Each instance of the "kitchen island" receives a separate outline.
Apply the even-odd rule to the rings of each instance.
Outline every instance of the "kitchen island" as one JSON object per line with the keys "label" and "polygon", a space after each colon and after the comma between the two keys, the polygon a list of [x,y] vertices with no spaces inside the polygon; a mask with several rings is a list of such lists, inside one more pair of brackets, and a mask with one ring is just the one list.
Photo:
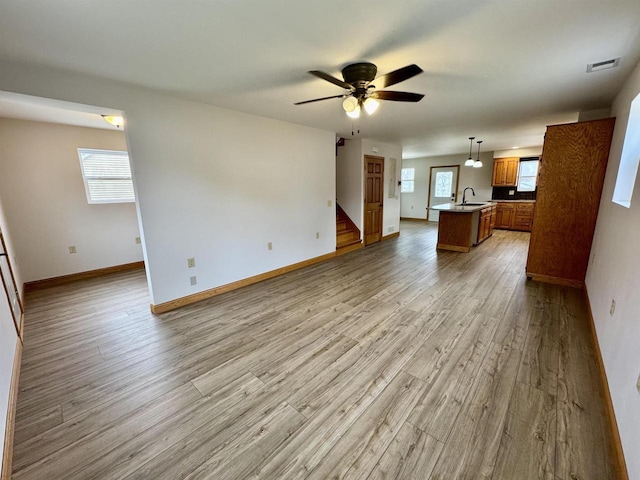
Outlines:
{"label": "kitchen island", "polygon": [[464,205],[453,203],[441,204],[429,208],[439,212],[438,240],[437,245],[438,249],[469,253],[472,246],[476,246],[487,238],[491,236],[495,222],[496,202],[469,202]]}

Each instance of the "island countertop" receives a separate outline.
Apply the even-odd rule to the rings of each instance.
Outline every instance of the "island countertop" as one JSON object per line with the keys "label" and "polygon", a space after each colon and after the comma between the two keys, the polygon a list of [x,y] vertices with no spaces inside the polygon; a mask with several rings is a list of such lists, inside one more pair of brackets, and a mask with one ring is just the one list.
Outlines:
{"label": "island countertop", "polygon": [[449,203],[437,205],[430,207],[431,210],[444,211],[452,213],[472,213],[497,204],[495,201],[488,201],[486,202],[468,202],[475,205],[467,205],[463,206],[459,204],[453,203]]}

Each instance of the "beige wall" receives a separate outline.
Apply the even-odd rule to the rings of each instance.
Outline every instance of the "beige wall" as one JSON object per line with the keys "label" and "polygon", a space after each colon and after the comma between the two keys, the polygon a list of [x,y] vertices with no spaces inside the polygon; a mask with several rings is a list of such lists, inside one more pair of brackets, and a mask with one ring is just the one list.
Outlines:
{"label": "beige wall", "polygon": [[[134,241],[139,234],[135,203],[111,204],[88,204],[76,148],[127,150],[125,137],[122,132],[2,118],[0,122],[0,187],[6,220],[11,231],[15,252],[20,288],[22,283],[142,260],[141,246]],[[77,254],[70,254],[67,248],[76,245]]]}
{"label": "beige wall", "polygon": [[[586,281],[598,337],[620,432],[630,479],[640,479],[640,392],[637,386],[640,374],[640,181],[637,177],[630,209],[611,202],[618,171],[631,101],[640,93],[640,63],[635,69],[614,101],[611,112],[617,118],[613,139]],[[611,299],[616,301],[615,313],[610,315]]]}
{"label": "beige wall", "polygon": [[461,200],[464,188],[469,186],[473,188],[476,194],[475,201],[485,201],[491,199],[492,191],[493,152],[484,152],[480,154],[484,166],[478,169],[464,166],[468,154],[410,159],[403,159],[402,168],[415,168],[415,191],[411,193],[402,193],[401,198],[401,206],[400,217],[405,218],[416,218],[425,219],[427,203],[430,167],[437,166],[460,165],[460,176],[458,184],[458,200]]}

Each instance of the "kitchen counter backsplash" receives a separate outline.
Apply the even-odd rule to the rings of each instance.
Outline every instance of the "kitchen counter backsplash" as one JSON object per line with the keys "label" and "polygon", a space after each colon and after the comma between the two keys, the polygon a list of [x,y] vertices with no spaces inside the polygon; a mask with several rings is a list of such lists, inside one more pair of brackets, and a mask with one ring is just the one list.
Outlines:
{"label": "kitchen counter backsplash", "polygon": [[[536,191],[530,192],[518,192],[516,187],[493,187],[492,192],[492,200],[536,200]],[[514,195],[509,195],[509,191],[514,191]]]}

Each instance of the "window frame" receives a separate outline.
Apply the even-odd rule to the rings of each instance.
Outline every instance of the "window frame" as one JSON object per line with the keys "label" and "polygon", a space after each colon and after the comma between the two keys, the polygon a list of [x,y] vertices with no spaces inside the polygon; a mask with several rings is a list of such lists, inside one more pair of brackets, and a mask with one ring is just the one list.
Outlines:
{"label": "window frame", "polygon": [[640,93],[638,93],[630,103],[629,112],[629,116],[627,120],[622,148],[620,155],[620,161],[616,176],[616,180],[612,197],[612,202],[626,208],[631,208],[631,204],[636,181],[640,167]]}
{"label": "window frame", "polygon": [[[540,167],[540,160],[535,158],[528,159],[520,159],[518,167],[518,175],[516,185],[516,192],[535,192],[537,189],[537,179]],[[523,163],[528,163],[531,162],[537,162],[536,175],[528,175],[522,176],[521,173],[522,170],[521,167]],[[533,189],[521,189],[521,178],[529,178],[533,179]]]}
{"label": "window frame", "polygon": [[[77,148],[77,151],[81,169],[81,173],[85,190],[86,197],[89,204],[109,204],[132,203],[136,201],[131,170],[128,153],[126,150],[113,150],[89,148]],[[85,171],[85,167],[83,159],[83,154],[93,154],[91,153],[102,154],[115,154],[119,156],[123,155],[127,157],[127,161],[129,168],[129,177],[115,176],[88,176]],[[133,194],[132,198],[122,199],[112,198],[100,200],[93,199],[91,193],[91,189],[89,185],[89,180],[127,180],[131,182],[131,185]]]}
{"label": "window frame", "polygon": [[[415,193],[415,167],[402,167],[401,170],[401,193]],[[411,171],[411,179],[403,179],[403,171]],[[405,186],[409,187],[407,186],[411,184],[411,190],[405,190]]]}

